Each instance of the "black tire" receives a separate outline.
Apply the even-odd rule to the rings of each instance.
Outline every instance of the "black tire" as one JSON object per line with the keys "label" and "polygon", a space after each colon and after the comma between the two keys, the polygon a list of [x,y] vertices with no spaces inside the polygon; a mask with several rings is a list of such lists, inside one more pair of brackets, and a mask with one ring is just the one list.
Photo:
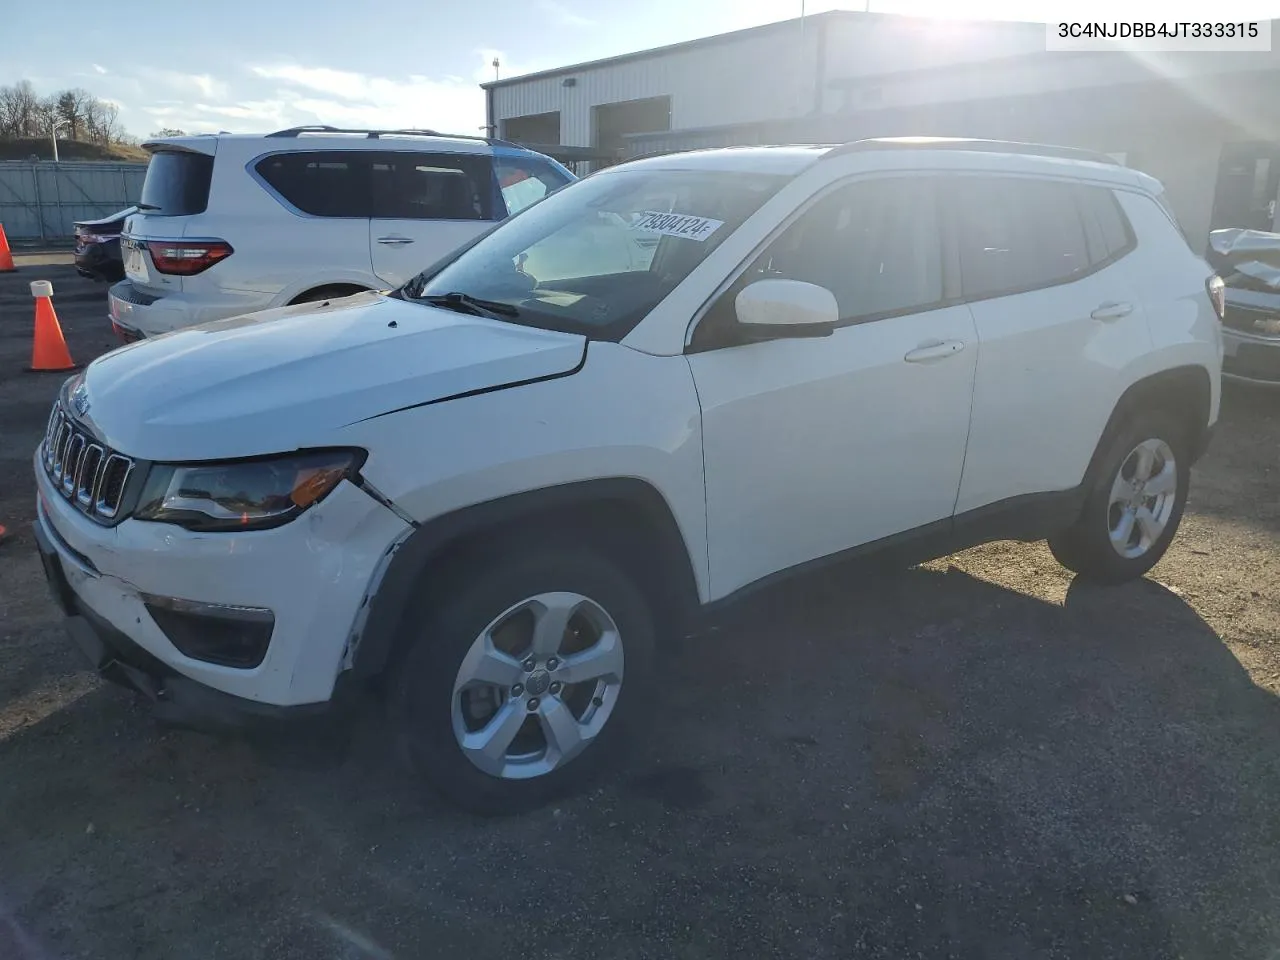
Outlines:
{"label": "black tire", "polygon": [[[1072,527],[1048,539],[1050,550],[1059,563],[1089,581],[1104,584],[1117,584],[1142,577],[1163,557],[1178,529],[1186,504],[1190,475],[1190,448],[1184,426],[1173,416],[1162,411],[1146,411],[1130,416],[1109,437],[1088,482],[1090,486],[1082,512]],[[1140,556],[1124,557],[1112,544],[1110,535],[1112,514],[1110,499],[1113,483],[1134,449],[1147,440],[1163,441],[1173,453],[1176,479],[1172,510],[1162,532]]]}
{"label": "black tire", "polygon": [[[649,698],[654,640],[653,618],[648,601],[635,582],[599,551],[580,546],[515,548],[504,544],[505,550],[468,558],[455,566],[451,576],[424,593],[411,619],[414,626],[404,656],[399,659],[391,685],[390,712],[401,756],[415,772],[447,800],[468,811],[485,815],[512,814],[540,807],[552,799],[582,789],[622,754],[633,717]],[[526,779],[505,779],[480,770],[463,752],[453,728],[454,684],[465,656],[485,628],[513,606],[540,594],[565,591],[583,595],[603,609],[616,625],[624,653],[623,681],[617,692],[617,700],[602,729],[580,754],[548,773]]]}

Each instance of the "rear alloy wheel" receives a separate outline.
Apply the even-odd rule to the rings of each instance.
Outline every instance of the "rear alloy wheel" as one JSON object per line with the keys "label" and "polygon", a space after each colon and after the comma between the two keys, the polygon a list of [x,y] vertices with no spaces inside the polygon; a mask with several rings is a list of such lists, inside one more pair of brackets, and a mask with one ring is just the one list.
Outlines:
{"label": "rear alloy wheel", "polygon": [[1160,540],[1169,523],[1177,502],[1178,481],[1176,459],[1167,442],[1153,438],[1139,443],[1124,460],[1113,481],[1108,508],[1108,520],[1111,545],[1120,556],[1127,559],[1141,558]]}
{"label": "rear alloy wheel", "polygon": [[1080,517],[1072,527],[1048,541],[1053,554],[1064,566],[1091,580],[1103,583],[1119,583],[1142,576],[1163,557],[1179,525],[1186,502],[1189,480],[1189,462],[1184,435],[1177,422],[1166,414],[1154,412],[1137,416],[1114,435],[1098,468]]}
{"label": "rear alloy wheel", "polygon": [[619,754],[631,714],[646,697],[653,646],[652,619],[644,596],[630,578],[605,557],[586,548],[540,549],[470,561],[449,586],[424,595],[417,637],[401,665],[391,706],[403,750],[414,769],[448,799],[468,810],[489,815],[527,810],[583,785]]}

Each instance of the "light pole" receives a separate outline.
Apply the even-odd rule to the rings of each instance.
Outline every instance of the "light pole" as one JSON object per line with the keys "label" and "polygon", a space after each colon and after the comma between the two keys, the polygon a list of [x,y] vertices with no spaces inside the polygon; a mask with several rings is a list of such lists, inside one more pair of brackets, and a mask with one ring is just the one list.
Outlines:
{"label": "light pole", "polygon": [[57,132],[60,128],[68,126],[69,122],[64,119],[60,120],[55,118],[51,120],[51,138],[53,158],[53,162],[58,163],[59,159],[57,140]]}

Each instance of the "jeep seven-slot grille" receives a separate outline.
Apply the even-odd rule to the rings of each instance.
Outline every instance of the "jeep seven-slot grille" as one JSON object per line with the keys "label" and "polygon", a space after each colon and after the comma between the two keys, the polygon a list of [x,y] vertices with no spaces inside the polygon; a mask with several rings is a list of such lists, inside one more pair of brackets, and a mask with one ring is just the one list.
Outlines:
{"label": "jeep seven-slot grille", "polygon": [[99,523],[110,523],[118,519],[126,485],[134,466],[134,461],[99,443],[67,416],[56,404],[49,420],[42,448],[42,459],[46,472],[62,497]]}

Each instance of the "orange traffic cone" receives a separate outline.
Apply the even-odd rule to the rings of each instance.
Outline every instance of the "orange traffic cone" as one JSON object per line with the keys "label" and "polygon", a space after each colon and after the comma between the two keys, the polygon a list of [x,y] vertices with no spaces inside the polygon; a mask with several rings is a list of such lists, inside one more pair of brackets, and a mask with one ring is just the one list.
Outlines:
{"label": "orange traffic cone", "polygon": [[51,300],[53,289],[50,281],[33,281],[30,285],[32,295],[35,299],[35,325],[31,367],[27,370],[38,372],[43,371],[56,372],[77,369],[70,355]]}
{"label": "orange traffic cone", "polygon": [[8,272],[17,270],[14,262],[2,224],[0,224],[0,272]]}

